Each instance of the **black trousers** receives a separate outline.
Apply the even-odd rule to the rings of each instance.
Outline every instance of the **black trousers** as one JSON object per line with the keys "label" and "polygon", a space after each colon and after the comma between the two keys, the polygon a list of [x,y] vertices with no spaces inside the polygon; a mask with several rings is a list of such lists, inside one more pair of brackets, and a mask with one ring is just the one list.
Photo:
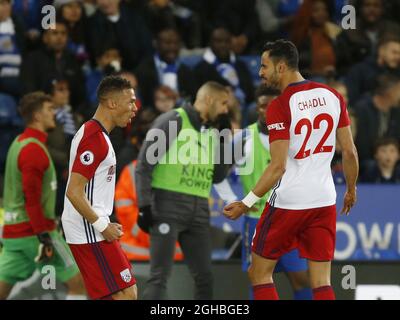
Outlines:
{"label": "black trousers", "polygon": [[180,222],[167,218],[159,218],[155,222],[150,231],[150,277],[146,285],[144,292],[143,299],[150,300],[159,300],[167,298],[167,280],[171,273],[172,267],[174,262],[175,246],[176,240],[180,244],[184,257],[186,263],[194,280],[195,288],[194,298],[200,300],[207,300],[213,298],[213,280],[211,268],[211,249],[210,228],[209,224],[205,224],[194,222],[189,223],[185,221]]}

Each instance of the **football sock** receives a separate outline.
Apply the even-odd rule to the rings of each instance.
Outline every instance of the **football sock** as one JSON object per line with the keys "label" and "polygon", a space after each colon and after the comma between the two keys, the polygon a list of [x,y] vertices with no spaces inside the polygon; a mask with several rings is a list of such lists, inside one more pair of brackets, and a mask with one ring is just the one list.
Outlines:
{"label": "football sock", "polygon": [[279,300],[279,297],[275,287],[274,283],[267,283],[269,284],[265,284],[253,286],[254,300]]}
{"label": "football sock", "polygon": [[313,300],[335,300],[335,295],[332,287],[330,286],[320,286],[322,287],[315,288],[311,291],[313,291]]}

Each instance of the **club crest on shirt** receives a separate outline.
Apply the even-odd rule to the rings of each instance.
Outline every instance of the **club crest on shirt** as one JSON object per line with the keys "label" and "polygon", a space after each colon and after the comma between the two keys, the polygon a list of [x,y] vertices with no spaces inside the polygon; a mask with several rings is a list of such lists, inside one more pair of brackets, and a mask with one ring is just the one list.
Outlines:
{"label": "club crest on shirt", "polygon": [[111,167],[110,165],[107,175],[107,182],[111,182],[114,174],[115,174],[116,170],[116,165],[112,165]]}
{"label": "club crest on shirt", "polygon": [[80,156],[80,160],[83,165],[89,165],[93,163],[94,159],[94,154],[90,151],[84,151]]}
{"label": "club crest on shirt", "polygon": [[131,281],[132,277],[132,276],[129,269],[126,269],[120,272],[121,277],[124,282],[129,283]]}

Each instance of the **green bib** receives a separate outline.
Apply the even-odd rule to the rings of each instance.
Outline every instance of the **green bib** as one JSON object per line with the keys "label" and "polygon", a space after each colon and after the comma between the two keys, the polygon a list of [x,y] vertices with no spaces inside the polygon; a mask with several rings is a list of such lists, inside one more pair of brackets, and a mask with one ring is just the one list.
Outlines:
{"label": "green bib", "polygon": [[201,197],[205,198],[209,197],[212,184],[214,167],[213,158],[215,145],[211,129],[203,132],[198,132],[192,125],[185,110],[181,108],[176,109],[182,120],[182,127],[177,137],[170,146],[169,149],[159,161],[155,167],[152,177],[152,187]]}
{"label": "green bib", "polygon": [[35,143],[41,147],[49,159],[49,166],[44,173],[42,183],[41,204],[43,208],[45,217],[49,219],[55,219],[55,208],[57,181],[56,180],[56,174],[53,163],[45,145],[35,138],[28,138],[18,142],[19,135],[11,145],[8,152],[6,163],[3,207],[4,205],[4,221],[5,225],[11,225],[29,221],[29,217],[25,208],[25,199],[22,187],[22,174],[18,167],[18,159],[21,149],[30,143]]}
{"label": "green bib", "polygon": [[[244,195],[247,195],[255,186],[258,180],[262,175],[265,169],[269,164],[271,160],[270,152],[265,147],[262,143],[260,137],[260,133],[256,122],[248,127],[250,134],[249,138],[252,144],[251,149],[246,156],[246,161],[243,165],[238,168],[239,170],[240,178],[243,188]],[[255,206],[259,210],[256,212],[249,212],[248,214],[250,217],[259,218],[263,211],[270,194],[270,191],[260,199]],[[251,171],[248,166],[253,167]],[[250,175],[246,173],[251,172]]]}

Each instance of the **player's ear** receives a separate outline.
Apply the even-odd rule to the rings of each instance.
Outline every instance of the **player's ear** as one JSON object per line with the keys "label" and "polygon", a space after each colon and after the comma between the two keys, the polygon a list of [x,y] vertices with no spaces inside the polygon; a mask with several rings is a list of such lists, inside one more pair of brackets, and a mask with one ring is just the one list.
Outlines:
{"label": "player's ear", "polygon": [[287,68],[288,67],[284,64],[286,63],[280,62],[278,64],[278,73],[282,73],[281,74],[285,73],[285,72]]}
{"label": "player's ear", "polygon": [[111,99],[108,99],[107,104],[108,108],[111,109],[115,109],[117,108],[117,104],[115,100]]}
{"label": "player's ear", "polygon": [[212,105],[213,99],[210,94],[206,94],[205,97],[205,101],[208,107],[210,107]]}

